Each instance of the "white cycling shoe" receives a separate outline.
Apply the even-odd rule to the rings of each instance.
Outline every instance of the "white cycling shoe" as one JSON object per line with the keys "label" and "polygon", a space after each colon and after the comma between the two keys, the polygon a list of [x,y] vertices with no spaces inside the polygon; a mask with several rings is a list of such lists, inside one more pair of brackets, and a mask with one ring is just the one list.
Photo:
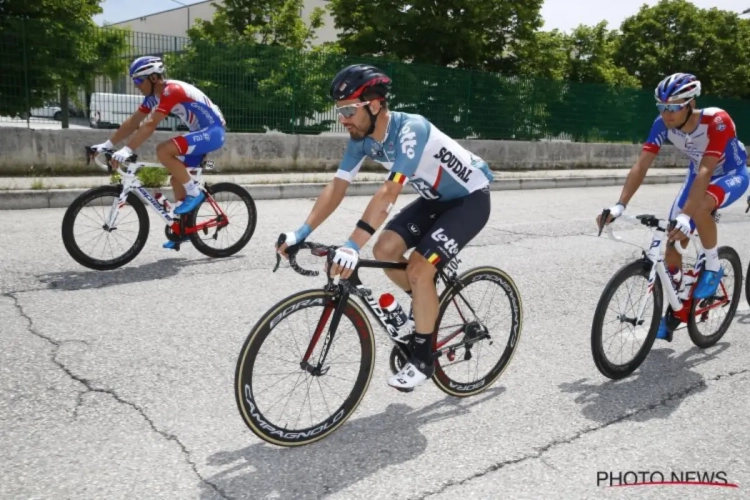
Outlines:
{"label": "white cycling shoe", "polygon": [[391,376],[386,383],[392,387],[407,392],[422,384],[434,375],[434,364],[429,366],[425,363],[412,358],[397,374]]}

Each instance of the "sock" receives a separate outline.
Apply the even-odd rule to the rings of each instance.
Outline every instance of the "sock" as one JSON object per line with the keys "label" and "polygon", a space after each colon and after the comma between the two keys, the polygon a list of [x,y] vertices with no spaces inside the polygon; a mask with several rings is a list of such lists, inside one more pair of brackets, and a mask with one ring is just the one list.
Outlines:
{"label": "sock", "polygon": [[414,340],[414,357],[421,361],[422,361],[429,365],[432,364],[431,356],[432,352],[432,333],[425,334],[417,333],[415,331]]}
{"label": "sock", "polygon": [[198,196],[200,192],[197,185],[192,178],[190,181],[184,184],[183,185],[186,190],[188,196],[194,196],[192,197]]}
{"label": "sock", "polygon": [[709,271],[718,272],[720,268],[720,264],[718,255],[718,251],[717,247],[715,247],[710,249],[706,248],[704,249],[706,258],[705,265],[705,269]]}

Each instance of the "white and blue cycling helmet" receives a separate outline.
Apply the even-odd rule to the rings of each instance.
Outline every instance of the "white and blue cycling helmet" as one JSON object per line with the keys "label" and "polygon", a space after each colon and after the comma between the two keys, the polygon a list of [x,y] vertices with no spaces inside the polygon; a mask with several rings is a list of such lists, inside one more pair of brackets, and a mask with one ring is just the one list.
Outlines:
{"label": "white and blue cycling helmet", "polygon": [[655,90],[655,97],[657,102],[668,103],[681,99],[690,99],[699,96],[701,92],[701,84],[697,77],[689,73],[675,73],[663,79],[657,86]]}
{"label": "white and blue cycling helmet", "polygon": [[139,86],[149,75],[154,74],[164,75],[165,67],[161,58],[154,56],[144,56],[138,58],[132,62],[129,68],[129,77]]}

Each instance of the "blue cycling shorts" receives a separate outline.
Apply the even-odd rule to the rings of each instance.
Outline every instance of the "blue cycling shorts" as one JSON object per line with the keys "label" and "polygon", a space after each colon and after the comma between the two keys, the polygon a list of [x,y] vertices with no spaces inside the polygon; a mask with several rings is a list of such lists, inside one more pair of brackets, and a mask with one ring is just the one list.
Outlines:
{"label": "blue cycling shorts", "polygon": [[[725,208],[731,205],[739,199],[746,191],[750,183],[750,175],[746,166],[742,165],[737,168],[728,172],[714,177],[711,180],[706,192],[716,200],[716,209]],[[688,198],[692,184],[697,175],[691,165],[690,171],[675,200],[670,211],[669,218],[671,220],[675,218],[681,211]],[[691,219],[691,229],[695,230],[695,224]]]}
{"label": "blue cycling shorts", "polygon": [[206,154],[220,149],[224,145],[225,139],[225,128],[219,125],[213,126],[198,130],[172,139],[176,145],[180,154],[177,158],[183,162],[187,168],[194,168],[199,166]]}

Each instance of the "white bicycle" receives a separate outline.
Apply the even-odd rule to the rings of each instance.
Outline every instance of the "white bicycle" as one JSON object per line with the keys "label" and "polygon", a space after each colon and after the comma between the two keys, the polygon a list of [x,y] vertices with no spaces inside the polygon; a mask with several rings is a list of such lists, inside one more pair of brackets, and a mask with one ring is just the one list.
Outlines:
{"label": "white bicycle", "polygon": [[[62,237],[65,248],[72,258],[85,267],[97,270],[110,270],[118,268],[132,261],[143,250],[149,234],[150,224],[147,207],[155,211],[165,224],[165,236],[175,243],[175,249],[179,251],[180,243],[188,240],[204,255],[217,258],[228,257],[240,251],[250,240],[256,227],[257,213],[254,201],[249,192],[237,184],[226,182],[209,185],[203,181],[202,170],[214,170],[213,162],[204,159],[200,166],[188,172],[206,195],[204,200],[193,212],[175,217],[173,205],[159,192],[154,198],[137,177],[137,171],[145,167],[166,168],[158,163],[137,162],[137,154],[115,170],[110,163],[114,150],[105,150],[100,153],[86,146],[87,165],[93,159],[98,166],[104,170],[121,174],[118,184],[95,187],[78,196],[67,209],[62,222]],[[248,223],[237,241],[225,248],[218,248],[210,245],[234,232],[235,223],[242,218],[232,210],[223,210],[215,199],[221,194],[232,194],[239,198],[240,211],[247,213]],[[82,248],[93,242],[93,250],[100,248],[108,255],[102,258],[95,258]],[[137,226],[134,241],[127,245],[124,234],[134,222]],[[76,235],[77,223],[94,222],[88,231]],[[137,220],[127,220],[131,213],[124,213],[128,206],[135,212]],[[120,253],[115,253],[115,247],[125,249]],[[82,209],[93,208],[90,214]],[[202,208],[208,214],[200,214]]]}
{"label": "white bicycle", "polygon": [[[655,341],[662,315],[664,295],[667,299],[666,321],[669,332],[667,340],[671,341],[672,332],[682,323],[686,323],[690,338],[697,347],[706,348],[716,344],[727,331],[735,314],[742,291],[742,270],[739,256],[735,250],[728,246],[719,246],[718,253],[725,273],[715,295],[705,299],[694,299],[693,294],[703,268],[705,258],[697,231],[692,233],[685,248],[680,244],[674,244],[675,248],[683,257],[687,255],[691,242],[695,250],[695,262],[691,265],[683,259],[682,282],[679,291],[675,287],[663,261],[667,233],[672,229],[674,221],[663,220],[651,215],[639,215],[635,217],[623,214],[615,220],[643,225],[655,231],[649,250],[642,249],[642,258],[627,264],[617,271],[604,288],[594,315],[591,336],[592,353],[596,366],[603,375],[612,379],[624,378],[636,370],[645,359]],[[632,340],[633,345],[628,349],[622,341],[616,350],[635,355],[628,361],[612,361],[605,351],[615,343],[613,334],[605,338],[604,329],[610,326],[627,330],[627,340]],[[605,317],[612,309],[611,301],[621,290],[622,285],[631,278],[642,281],[644,290],[637,298],[631,298],[636,285],[626,286],[625,311],[616,313],[612,318]],[[704,334],[698,328],[723,315],[726,314],[712,333]],[[614,234],[610,224],[605,226],[610,237],[616,241],[624,241]],[[608,209],[601,214],[601,221],[606,221],[610,213]],[[646,312],[650,302],[653,308]]]}

